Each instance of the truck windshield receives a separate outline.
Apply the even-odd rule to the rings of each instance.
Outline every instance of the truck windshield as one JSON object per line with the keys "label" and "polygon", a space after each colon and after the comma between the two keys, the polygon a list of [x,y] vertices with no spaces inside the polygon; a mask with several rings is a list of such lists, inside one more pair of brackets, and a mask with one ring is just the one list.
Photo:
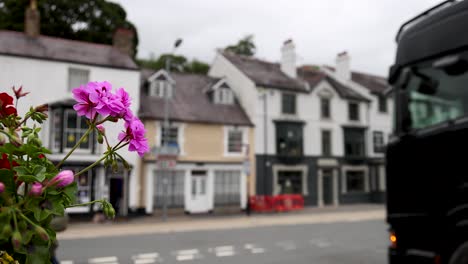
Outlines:
{"label": "truck windshield", "polygon": [[464,61],[460,61],[447,67],[435,67],[433,63],[426,63],[418,67],[412,67],[405,83],[409,98],[407,105],[402,107],[407,107],[410,123],[410,130],[423,128],[438,124],[442,122],[459,118],[468,115],[468,64]]}

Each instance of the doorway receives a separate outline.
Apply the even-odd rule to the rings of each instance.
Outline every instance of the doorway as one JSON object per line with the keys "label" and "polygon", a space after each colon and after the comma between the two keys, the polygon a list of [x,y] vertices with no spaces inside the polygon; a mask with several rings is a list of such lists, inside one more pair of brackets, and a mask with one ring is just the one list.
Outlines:
{"label": "doorway", "polygon": [[322,172],[322,180],[323,200],[323,204],[326,206],[333,205],[334,201],[333,200],[334,195],[333,182],[334,181],[333,176],[333,170],[331,169],[323,169]]}
{"label": "doorway", "polygon": [[190,196],[190,205],[188,209],[189,213],[202,213],[210,211],[210,206],[208,192],[207,188],[208,186],[208,182],[207,172],[203,170],[194,170],[191,172],[190,191],[191,189]]}

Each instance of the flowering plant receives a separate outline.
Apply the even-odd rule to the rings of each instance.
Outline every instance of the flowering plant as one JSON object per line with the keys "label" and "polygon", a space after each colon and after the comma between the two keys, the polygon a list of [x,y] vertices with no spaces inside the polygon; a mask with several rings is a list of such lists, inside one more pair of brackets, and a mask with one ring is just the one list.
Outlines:
{"label": "flowering plant", "polygon": [[[66,208],[100,203],[103,211],[109,219],[115,217],[115,211],[110,203],[105,200],[98,200],[80,204],[75,204],[77,189],[75,178],[91,169],[102,162],[107,166],[117,169],[119,160],[128,168],[128,163],[117,151],[127,146],[129,151],[135,151],[141,156],[149,150],[143,124],[130,110],[131,99],[123,87],[114,92],[109,82],[91,82],[72,91],[76,102],[74,108],[78,116],[83,116],[87,118],[88,129],[77,143],[65,156],[61,161],[55,164],[46,157],[52,153],[43,146],[39,136],[40,126],[47,118],[48,105],[31,107],[24,117],[20,117],[16,108],[19,99],[27,94],[20,89],[13,88],[16,104],[13,97],[6,93],[0,93],[0,249],[21,263],[50,263],[50,250],[56,242],[56,233],[51,227],[52,218],[63,216]],[[61,170],[62,165],[70,156],[88,137],[92,132],[97,133],[97,142],[105,145],[105,151],[102,157],[87,167],[75,174],[69,170]],[[116,122],[121,119],[125,121],[125,125],[122,131],[118,136],[118,143],[113,146],[110,145],[103,125],[107,122]]]}

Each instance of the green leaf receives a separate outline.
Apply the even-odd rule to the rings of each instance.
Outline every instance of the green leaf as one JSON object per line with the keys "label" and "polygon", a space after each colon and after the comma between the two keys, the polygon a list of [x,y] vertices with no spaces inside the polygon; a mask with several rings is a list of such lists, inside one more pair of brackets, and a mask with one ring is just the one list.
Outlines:
{"label": "green leaf", "polygon": [[70,200],[70,204],[74,204],[76,202],[77,188],[77,184],[78,183],[74,182],[73,183],[64,188],[62,191],[69,199]]}
{"label": "green leaf", "polygon": [[21,175],[23,176],[18,176],[18,180],[21,181],[28,183],[32,183],[37,181],[36,177],[32,175]]}
{"label": "green leaf", "polygon": [[41,264],[50,263],[50,255],[49,247],[46,245],[39,245],[33,241],[34,246],[33,247],[32,251],[28,254],[26,260],[25,264]]}
{"label": "green leaf", "polygon": [[36,177],[38,182],[42,182],[46,177],[45,175],[46,169],[44,166],[38,165],[34,165],[33,170],[33,175]]}
{"label": "green leaf", "polygon": [[19,166],[12,168],[17,172],[19,176],[24,175],[30,175],[32,174],[30,170],[27,167],[23,166]]}
{"label": "green leaf", "polygon": [[7,169],[0,169],[0,182],[2,182],[4,183],[6,188],[6,192],[10,193],[14,193],[16,192],[16,188],[13,177],[14,175],[12,171]]}

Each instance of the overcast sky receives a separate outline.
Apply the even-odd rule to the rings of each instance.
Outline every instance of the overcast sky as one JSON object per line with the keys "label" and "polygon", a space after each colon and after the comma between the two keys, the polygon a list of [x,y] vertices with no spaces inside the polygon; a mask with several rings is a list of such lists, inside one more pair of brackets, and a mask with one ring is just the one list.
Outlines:
{"label": "overcast sky", "polygon": [[235,43],[247,34],[253,34],[257,50],[256,57],[272,61],[279,61],[281,43],[291,37],[295,43],[298,56],[298,64],[326,64],[333,65],[337,53],[346,50],[352,57],[351,65],[352,69],[386,76],[389,65],[393,62],[395,50],[395,35],[400,25],[408,19],[442,1],[440,0],[348,0],[319,1],[315,0],[112,0],[121,4],[127,12],[129,20],[136,25],[139,35],[138,57],[147,58],[152,53],[156,56],[170,51],[176,38],[183,38],[183,44],[176,52],[190,58],[195,58],[211,63],[215,55],[216,49]]}

